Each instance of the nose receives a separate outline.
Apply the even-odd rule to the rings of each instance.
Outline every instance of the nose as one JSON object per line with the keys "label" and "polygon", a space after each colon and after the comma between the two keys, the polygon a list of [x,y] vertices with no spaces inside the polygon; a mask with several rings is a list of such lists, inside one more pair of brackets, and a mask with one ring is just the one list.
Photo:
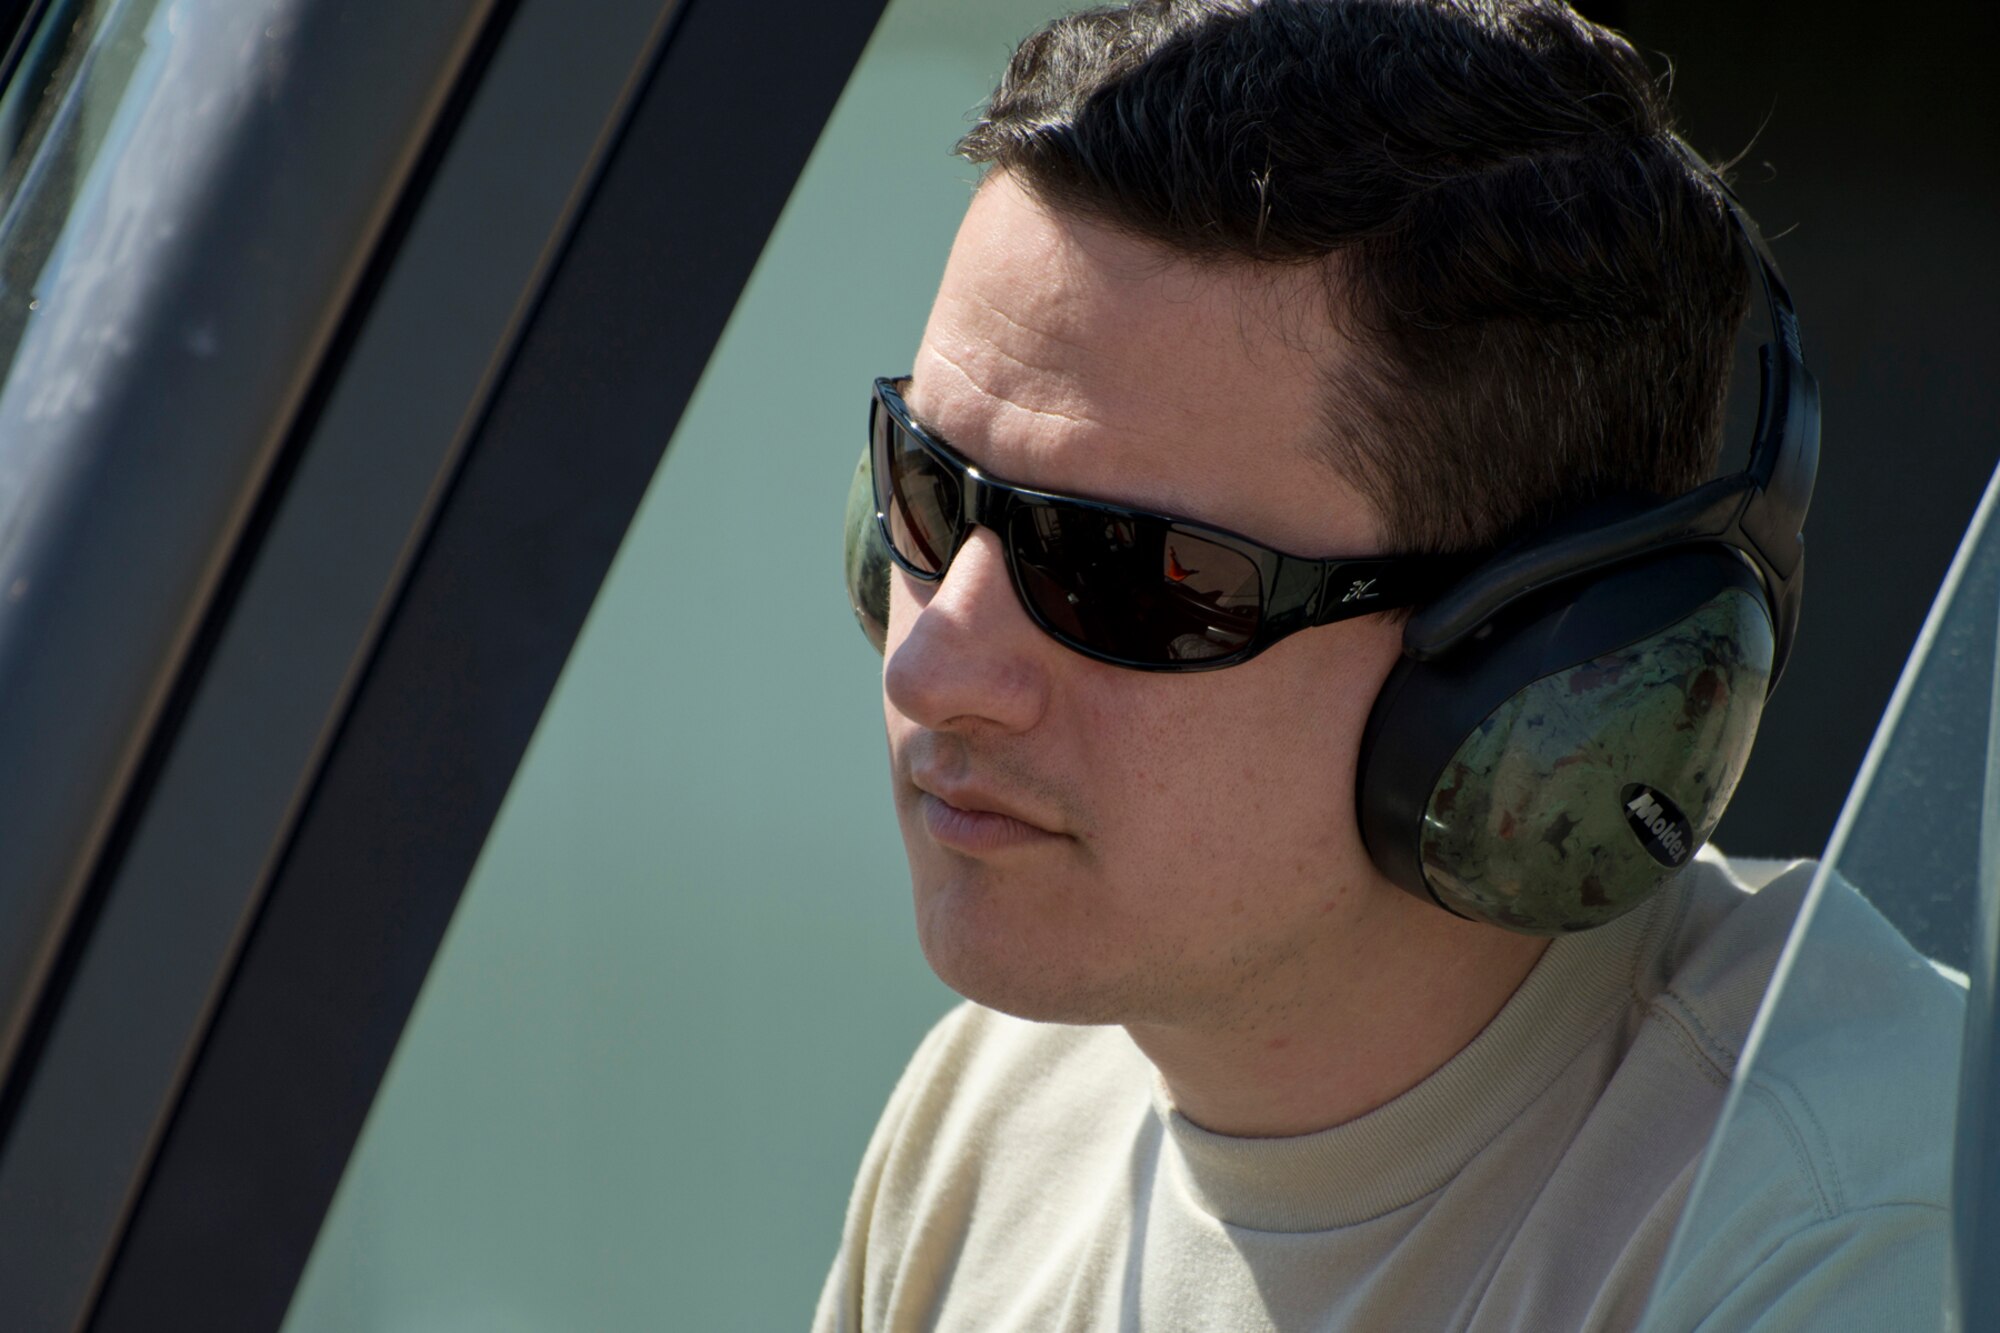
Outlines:
{"label": "nose", "polygon": [[927,585],[898,571],[893,574],[884,688],[889,705],[918,725],[933,731],[969,731],[990,727],[1013,733],[1026,732],[1041,720],[1049,701],[1049,653],[1062,651],[1030,621],[1014,590],[998,535],[983,527],[974,528],[939,582]]}

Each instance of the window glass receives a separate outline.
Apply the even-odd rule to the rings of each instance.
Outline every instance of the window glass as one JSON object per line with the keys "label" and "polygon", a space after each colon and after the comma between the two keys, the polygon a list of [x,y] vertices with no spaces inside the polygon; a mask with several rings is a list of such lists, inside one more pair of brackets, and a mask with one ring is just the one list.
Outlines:
{"label": "window glass", "polygon": [[[59,0],[47,10],[22,47],[19,62],[0,96],[0,392],[6,392],[22,342],[63,262],[63,239],[69,226],[87,225],[87,211],[74,206],[90,187],[93,169],[107,140],[128,133],[145,112],[147,82],[173,42],[174,8],[154,0]],[[30,496],[46,493],[45,474],[51,461],[42,455],[47,433],[31,433],[0,440],[0,552],[9,545],[21,506]]]}
{"label": "window glass", "polygon": [[350,1164],[287,1320],[289,1331],[802,1328],[837,1245],[847,1190],[885,1095],[925,1028],[951,1002],[916,950],[904,860],[888,795],[876,657],[851,619],[841,572],[843,500],[863,445],[871,377],[906,371],[974,172],[948,151],[1018,37],[1059,7],[1048,0],[895,0],[849,85],[737,309],[578,643],[472,878]]}
{"label": "window glass", "polygon": [[[1654,1295],[1653,1327],[1681,1327],[1663,1314],[1679,1290],[1703,1288],[1705,1267],[1759,1242],[1759,1216],[1773,1194],[1774,1164],[1795,1159],[1820,1186],[1821,1227],[1785,1243],[1794,1250],[1820,1247],[1799,1269],[1798,1281],[1850,1315],[1894,1294],[1898,1311],[1925,1308],[1939,1312],[1925,1327],[1943,1327],[1948,1221],[1938,1207],[1938,1183],[1950,1178],[1959,1092],[1965,975],[1982,894],[2000,893],[1991,873],[1995,827],[1984,818],[1996,790],[1993,702],[2000,603],[1999,474],[1976,515],[1879,729],[1770,985]],[[1918,946],[1902,950],[1896,932]]]}

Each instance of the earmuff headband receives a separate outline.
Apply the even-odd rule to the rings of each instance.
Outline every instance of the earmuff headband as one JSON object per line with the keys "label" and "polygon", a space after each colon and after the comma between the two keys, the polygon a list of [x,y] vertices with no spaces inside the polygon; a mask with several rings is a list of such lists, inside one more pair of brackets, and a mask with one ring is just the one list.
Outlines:
{"label": "earmuff headband", "polygon": [[1669,548],[1714,542],[1735,551],[1755,569],[1774,612],[1777,645],[1771,684],[1774,689],[1796,632],[1803,568],[1803,524],[1813,488],[1818,458],[1819,408],[1817,382],[1801,360],[1797,318],[1785,285],[1759,231],[1728,189],[1705,165],[1701,168],[1716,182],[1757,275],[1774,338],[1759,348],[1760,408],[1748,465],[1743,472],[1713,480],[1651,510],[1488,562],[1407,621],[1404,634],[1404,653],[1425,662],[1451,653],[1507,607],[1554,584]]}

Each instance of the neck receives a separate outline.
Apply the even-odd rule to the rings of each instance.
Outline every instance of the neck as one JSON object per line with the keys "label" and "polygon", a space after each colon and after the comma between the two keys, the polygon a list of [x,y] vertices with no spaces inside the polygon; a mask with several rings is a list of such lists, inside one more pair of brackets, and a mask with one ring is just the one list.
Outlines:
{"label": "neck", "polygon": [[1548,942],[1461,920],[1383,883],[1363,915],[1283,969],[1234,996],[1227,1009],[1186,1023],[1128,1023],[1129,1035],[1160,1071],[1178,1111],[1206,1130],[1245,1138],[1290,1136],[1331,1128],[1366,1114],[1415,1086],[1459,1052],[1493,1019],[1536,964]]}

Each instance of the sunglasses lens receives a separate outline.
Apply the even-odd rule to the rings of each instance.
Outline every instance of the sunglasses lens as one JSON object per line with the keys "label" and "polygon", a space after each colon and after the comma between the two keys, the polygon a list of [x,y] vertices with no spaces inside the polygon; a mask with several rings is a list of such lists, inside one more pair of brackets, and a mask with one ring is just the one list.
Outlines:
{"label": "sunglasses lens", "polygon": [[1232,656],[1251,642],[1260,623],[1262,600],[1258,568],[1246,555],[1173,523],[1110,514],[1083,506],[1036,504],[1016,510],[1008,534],[1024,596],[1045,626],[1068,643],[1129,662],[1154,665],[1212,660]]}
{"label": "sunglasses lens", "polygon": [[948,564],[955,545],[955,527],[960,508],[958,481],[935,455],[893,422],[889,412],[878,403],[875,411],[873,448],[879,503],[887,519],[888,538],[896,553],[919,574],[940,575]]}

